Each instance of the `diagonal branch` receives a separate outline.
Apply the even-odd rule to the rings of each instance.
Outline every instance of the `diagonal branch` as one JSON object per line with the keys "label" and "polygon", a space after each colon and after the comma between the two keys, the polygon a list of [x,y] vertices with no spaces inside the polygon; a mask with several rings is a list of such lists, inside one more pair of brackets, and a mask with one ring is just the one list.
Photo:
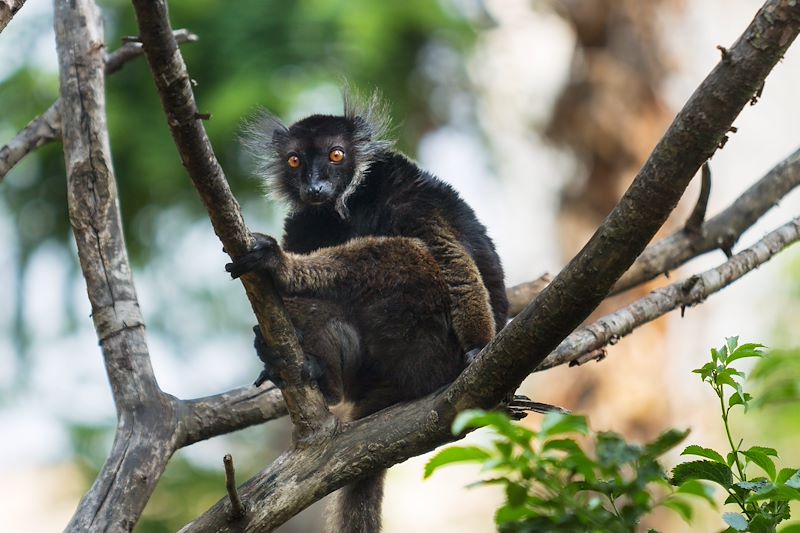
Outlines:
{"label": "diagonal branch", "polygon": [[523,380],[603,299],[664,222],[700,165],[712,154],[742,108],[758,90],[767,75],[800,31],[800,6],[793,0],[767,0],[743,35],[731,46],[726,62],[720,62],[696,90],[663,137],[625,195],[585,247],[537,298],[491,342],[453,384],[439,393],[408,404],[395,406],[349,425],[329,439],[286,452],[268,468],[240,487],[240,496],[250,512],[236,523],[228,523],[223,500],[187,527],[183,531],[242,531],[271,530],[323,495],[351,481],[429,449],[451,438],[448,430],[457,411],[473,407],[492,407]]}
{"label": "diagonal branch", "polygon": [[657,289],[646,296],[615,312],[600,318],[592,324],[577,330],[568,336],[542,363],[535,371],[541,371],[566,363],[579,362],[584,354],[597,350],[630,333],[636,328],[677,308],[683,309],[703,302],[709,296],[721,290],[755,269],[789,246],[800,240],[800,216],[773,231],[753,245],[741,251],[719,266],[676,283]]}
{"label": "diagonal branch", "polygon": [[[730,250],[746,230],[750,227],[785,196],[800,184],[800,148],[775,166],[757,182],[750,187],[728,207],[717,215],[703,223],[699,232],[688,231],[684,228],[646,248],[629,269],[614,286],[610,294],[618,294],[677,268],[692,259],[716,249]],[[518,314],[541,289],[541,279],[507,288],[512,315]]]}
{"label": "diagonal branch", "polygon": [[26,1],[24,0],[0,0],[0,32],[2,32],[13,17]]}
{"label": "diagonal branch", "polygon": [[[140,37],[167,117],[167,121],[184,165],[207,210],[215,231],[227,251],[233,255],[241,255],[247,251],[251,238],[243,219],[239,205],[232,195],[222,169],[216,158],[201,121],[202,116],[197,109],[187,70],[171,29],[165,0],[133,0],[140,33]],[[319,430],[325,435],[335,430],[335,419],[328,410],[317,384],[303,370],[304,358],[282,303],[267,275],[249,274],[241,278],[266,342],[275,349],[279,371],[285,384],[281,391],[294,425],[295,440],[299,442],[316,435]]]}
{"label": "diagonal branch", "polygon": [[[7,144],[0,148],[0,181],[26,156],[34,150],[44,145],[57,140],[61,137],[61,125],[60,110],[61,100],[57,99],[43,114],[35,118],[27,125]],[[105,71],[106,75],[117,72],[130,60],[143,54],[141,43],[126,43],[105,59]],[[174,32],[177,43],[194,42],[198,37],[187,30],[181,29]]]}

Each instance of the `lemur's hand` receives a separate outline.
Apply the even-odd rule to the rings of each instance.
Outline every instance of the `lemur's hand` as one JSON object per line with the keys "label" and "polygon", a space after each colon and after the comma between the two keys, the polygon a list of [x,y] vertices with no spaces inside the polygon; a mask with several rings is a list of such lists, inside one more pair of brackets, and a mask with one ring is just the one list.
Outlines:
{"label": "lemur's hand", "polygon": [[270,236],[258,233],[252,233],[254,240],[249,252],[243,255],[232,258],[232,262],[225,265],[225,270],[230,273],[232,278],[235,279],[245,274],[258,270],[274,270],[278,265],[279,259],[280,247],[276,240]]}

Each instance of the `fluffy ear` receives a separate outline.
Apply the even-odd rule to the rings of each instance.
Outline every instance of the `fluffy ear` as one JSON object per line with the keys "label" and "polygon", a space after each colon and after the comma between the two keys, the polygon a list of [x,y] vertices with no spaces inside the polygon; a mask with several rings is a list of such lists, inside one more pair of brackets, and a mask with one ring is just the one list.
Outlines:
{"label": "fluffy ear", "polygon": [[241,130],[240,137],[243,146],[256,163],[255,173],[264,180],[267,193],[271,196],[275,196],[281,199],[290,200],[282,178],[285,171],[285,163],[284,159],[285,145],[289,137],[289,130],[275,115],[265,109],[260,109],[243,123]]}
{"label": "fluffy ear", "polygon": [[370,166],[389,150],[393,148],[393,141],[387,138],[390,128],[388,108],[379,91],[375,89],[369,96],[364,97],[353,90],[346,82],[343,87],[344,116],[354,124],[353,143],[355,166],[353,177],[348,185],[337,201],[336,207],[337,211],[343,218],[347,218],[348,214],[346,202],[349,197],[362,183]]}

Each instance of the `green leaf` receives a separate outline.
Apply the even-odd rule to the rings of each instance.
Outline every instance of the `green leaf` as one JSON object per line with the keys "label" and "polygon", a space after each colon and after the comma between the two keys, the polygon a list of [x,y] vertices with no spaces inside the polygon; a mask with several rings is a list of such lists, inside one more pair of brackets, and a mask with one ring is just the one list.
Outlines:
{"label": "green leaf", "polygon": [[[800,489],[800,469],[796,470],[794,474],[784,481],[785,485],[796,489]],[[781,472],[783,473],[783,469]]]}
{"label": "green leaf", "polygon": [[692,495],[705,499],[712,507],[717,508],[717,504],[714,495],[714,488],[707,485],[696,479],[690,479],[679,486],[676,492],[678,493]]}
{"label": "green leaf", "polygon": [[426,463],[424,470],[424,478],[430,477],[433,471],[444,465],[455,463],[474,462],[483,462],[489,458],[490,454],[481,448],[473,446],[464,447],[458,446],[453,446],[445,449],[439,452]]}
{"label": "green leaf", "polygon": [[500,507],[495,514],[495,522],[499,525],[511,522],[519,521],[528,517],[532,512],[524,506],[513,506],[505,505]]}
{"label": "green leaf", "polygon": [[566,433],[571,433],[588,434],[588,428],[587,422],[584,416],[554,412],[550,412],[545,417],[540,428],[539,435],[540,439],[545,439],[549,437]]}
{"label": "green leaf", "polygon": [[712,460],[715,462],[722,464],[726,464],[725,459],[716,451],[712,449],[699,446],[700,445],[690,445],[685,448],[681,454],[682,455],[692,455],[704,457]]}
{"label": "green leaf", "polygon": [[772,484],[765,480],[755,481],[756,482],[748,481],[743,481],[735,483],[733,487],[738,487],[748,492],[757,492],[763,490],[765,487],[772,486]]}
{"label": "green leaf", "polygon": [[[728,354],[733,354],[737,348],[738,342],[738,335],[733,337],[729,337],[725,338],[727,351]],[[728,362],[730,361],[728,358]]]}
{"label": "green leaf", "polygon": [[723,520],[732,528],[737,531],[747,531],[748,527],[748,522],[745,517],[738,513],[727,512],[722,515]]}
{"label": "green leaf", "polygon": [[750,450],[740,452],[751,461],[757,465],[766,472],[770,480],[774,481],[776,477],[776,468],[773,462],[767,454],[759,450],[751,448]]}
{"label": "green leaf", "polygon": [[644,453],[651,457],[657,457],[674,447],[686,438],[690,431],[689,429],[682,431],[671,429],[661,434],[661,435],[654,441],[645,445],[644,449]]}
{"label": "green leaf", "polygon": [[782,528],[781,528],[779,533],[800,533],[800,523],[796,522],[796,523],[789,524]]}
{"label": "green leaf", "polygon": [[693,516],[693,510],[690,504],[680,498],[670,497],[663,502],[664,506],[678,513],[684,521],[690,524]]}
{"label": "green leaf", "polygon": [[702,479],[714,482],[725,488],[729,488],[733,482],[732,473],[728,466],[716,462],[703,460],[699,461],[692,461],[680,464],[673,468],[671,481],[673,485],[680,485],[691,479]]}
{"label": "green leaf", "polygon": [[766,355],[761,348],[764,348],[764,345],[753,343],[748,343],[740,346],[731,353],[727,360],[727,365],[738,359],[749,357],[757,357],[762,358]]}
{"label": "green leaf", "polygon": [[795,489],[785,485],[783,486],[778,486],[771,484],[769,484],[760,491],[749,496],[747,500],[750,501],[760,501],[764,500],[777,501],[800,501],[800,490]]}
{"label": "green leaf", "polygon": [[523,486],[517,483],[509,482],[506,486],[506,495],[509,506],[518,507],[524,504],[527,499],[528,493],[526,487]]}
{"label": "green leaf", "polygon": [[729,403],[729,408],[738,405],[743,405],[746,409],[748,404],[752,399],[752,395],[746,392],[742,395],[736,394],[730,396]]}
{"label": "green leaf", "polygon": [[768,456],[778,457],[778,453],[776,449],[768,447],[758,446],[753,446],[748,449],[751,451],[757,451],[762,453]]}
{"label": "green leaf", "polygon": [[785,484],[791,487],[800,489],[800,470],[793,468],[782,468],[779,472],[776,478],[776,483],[781,484]]}
{"label": "green leaf", "polygon": [[693,373],[698,373],[704,381],[708,379],[716,368],[716,364],[717,363],[713,362],[706,363],[700,368],[692,370]]}
{"label": "green leaf", "polygon": [[597,442],[596,453],[598,462],[605,467],[623,465],[635,461],[641,456],[642,452],[637,446],[630,445],[621,437],[617,434],[612,432],[602,432],[597,434]]}

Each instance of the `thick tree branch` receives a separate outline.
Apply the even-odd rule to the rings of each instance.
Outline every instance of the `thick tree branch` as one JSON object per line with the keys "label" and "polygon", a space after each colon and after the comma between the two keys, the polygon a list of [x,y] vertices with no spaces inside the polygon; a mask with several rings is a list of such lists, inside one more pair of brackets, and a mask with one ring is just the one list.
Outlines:
{"label": "thick tree branch", "polygon": [[709,296],[726,287],[769,260],[775,255],[800,239],[800,218],[796,218],[767,235],[756,243],[738,253],[719,266],[676,283],[655,290],[648,295],[617,311],[601,318],[591,324],[572,333],[548,356],[536,370],[541,371],[563,364],[581,360],[584,354],[597,350],[630,333],[636,328],[677,308],[683,309],[703,302]]}
{"label": "thick tree branch", "polygon": [[265,386],[259,387],[247,386],[213,396],[183,401],[186,413],[183,419],[185,431],[179,448],[193,443],[281,417],[287,414],[286,406],[278,388]]}
{"label": "thick tree branch", "polygon": [[26,1],[24,0],[0,0],[0,32],[2,32],[13,17]]}
{"label": "thick tree branch", "polygon": [[749,101],[800,30],[800,6],[792,0],[770,0],[764,5],[740,39],[731,47],[726,61],[718,64],[686,103],[622,199],[582,251],[524,311],[504,329],[450,387],[441,392],[409,404],[396,406],[349,425],[330,439],[282,455],[274,464],[240,488],[240,494],[250,512],[236,523],[229,523],[221,501],[184,531],[260,531],[272,529],[315,500],[346,483],[424,451],[450,438],[448,429],[456,412],[465,408],[493,406],[537,366],[597,306],[667,218],[700,165],[710,157],[744,105]]}
{"label": "thick tree branch", "polygon": [[74,0],[70,2],[56,2],[55,29],[60,71],[64,151],[68,182],[67,191],[70,217],[97,333],[118,414],[118,428],[111,452],[100,473],[67,527],[67,531],[129,530],[138,518],[174,448],[176,438],[177,414],[175,403],[158,388],[150,362],[144,335],[144,323],[140,312],[125,248],[110,155],[105,116],[102,27],[97,8],[91,0]]}
{"label": "thick tree branch", "polygon": [[[686,231],[685,228],[647,247],[615,285],[610,294],[618,294],[670,271],[701,255],[717,249],[731,250],[742,234],[785,196],[800,184],[800,148],[774,167],[758,181],[749,188],[728,207],[717,215],[703,223],[699,232]],[[512,316],[517,314],[541,291],[541,279],[507,288]]]}
{"label": "thick tree branch", "polygon": [[[35,118],[10,141],[0,149],[0,182],[8,172],[26,156],[37,148],[61,138],[60,99],[57,99],[43,114]],[[130,60],[143,54],[141,43],[127,43],[105,58],[105,71],[106,75],[119,71]],[[185,30],[175,30],[175,36],[177,43],[193,42],[197,40],[197,36]]]}
{"label": "thick tree branch", "polygon": [[[215,231],[229,254],[240,255],[247,251],[252,239],[243,219],[239,205],[232,195],[222,170],[215,156],[201,121],[192,90],[187,70],[171,30],[165,1],[133,0],[140,33],[140,37],[167,117],[167,121],[184,165],[205,205]],[[279,371],[285,384],[282,393],[294,425],[296,440],[301,441],[319,434],[332,432],[335,426],[335,419],[329,412],[317,384],[302,373],[304,358],[282,303],[267,275],[249,274],[241,278],[266,342],[276,350],[279,361]]]}

